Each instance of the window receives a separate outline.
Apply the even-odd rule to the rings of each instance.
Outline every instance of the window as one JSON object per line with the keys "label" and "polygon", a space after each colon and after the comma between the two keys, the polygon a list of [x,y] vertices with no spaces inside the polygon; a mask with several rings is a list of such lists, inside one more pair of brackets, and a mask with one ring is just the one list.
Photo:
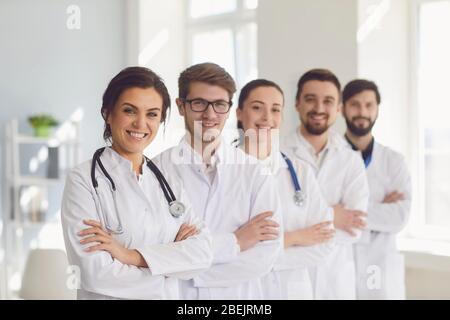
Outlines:
{"label": "window", "polygon": [[[258,0],[190,0],[187,12],[188,29],[188,65],[204,62],[214,62],[225,68],[234,78],[239,88],[257,77],[257,38],[256,11],[258,4]],[[226,125],[226,129],[232,129],[236,127],[236,119],[234,109],[232,109]],[[237,101],[237,96],[232,100]],[[224,135],[228,136],[228,131]],[[235,136],[235,132],[230,134]]]}
{"label": "window", "polygon": [[450,1],[416,1],[416,53],[416,80],[418,111],[417,121],[419,130],[417,152],[419,157],[418,166],[417,192],[418,202],[418,228],[429,236],[444,237],[448,238],[450,227],[450,171],[449,167],[450,159],[450,105],[447,98],[450,87],[448,77],[450,73],[450,39],[448,35],[450,28]]}

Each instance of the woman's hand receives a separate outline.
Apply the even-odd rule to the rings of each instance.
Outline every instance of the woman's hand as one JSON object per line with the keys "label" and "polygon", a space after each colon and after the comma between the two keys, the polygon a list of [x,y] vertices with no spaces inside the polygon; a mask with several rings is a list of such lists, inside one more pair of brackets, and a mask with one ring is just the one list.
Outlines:
{"label": "woman's hand", "polygon": [[261,241],[268,240],[273,240],[278,238],[278,230],[279,224],[273,220],[269,219],[268,218],[273,216],[273,212],[267,211],[269,212],[264,212],[257,215],[236,230],[234,233],[237,239],[241,251],[244,251],[252,247],[256,244]]}
{"label": "woman's hand", "polygon": [[114,239],[110,233],[106,232],[98,221],[90,220],[83,220],[84,224],[91,227],[82,230],[77,234],[83,238],[79,241],[82,245],[87,244],[95,243],[95,244],[83,250],[89,252],[100,251],[100,250],[109,252],[113,258],[119,260],[122,264],[133,265],[139,267],[148,267],[146,262],[138,251],[125,248]]}
{"label": "woman's hand", "polygon": [[310,246],[328,241],[334,236],[336,230],[330,229],[331,224],[332,226],[333,221],[327,221],[325,222],[319,223],[303,229],[299,229],[294,231],[285,233],[285,248],[295,245],[302,246]]}
{"label": "woman's hand", "polygon": [[178,232],[174,241],[175,242],[186,240],[186,239],[199,233],[201,231],[197,229],[196,225],[190,225],[186,223],[183,223],[180,227],[180,228]]}

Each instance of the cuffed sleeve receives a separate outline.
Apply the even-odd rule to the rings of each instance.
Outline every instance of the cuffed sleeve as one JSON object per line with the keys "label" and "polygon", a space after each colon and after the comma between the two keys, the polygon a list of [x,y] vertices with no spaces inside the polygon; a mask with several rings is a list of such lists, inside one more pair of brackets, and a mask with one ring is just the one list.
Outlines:
{"label": "cuffed sleeve", "polygon": [[[270,272],[282,247],[282,237],[280,236],[275,240],[269,240],[260,242],[251,248],[237,254],[235,259],[226,263],[213,263],[211,268],[194,278],[194,287],[230,287],[238,285],[251,280],[257,279]],[[272,211],[274,214],[272,219],[282,226],[279,199],[272,176],[266,175],[259,174],[259,172],[252,190],[248,192],[252,192],[252,199],[250,217],[251,218],[265,211]]]}
{"label": "cuffed sleeve", "polygon": [[[357,210],[368,213],[369,189],[366,172],[362,159],[354,152],[351,163],[348,167],[345,179],[345,188],[341,202],[341,203],[346,209]],[[356,235],[355,237],[342,230],[336,229],[336,243],[347,243],[352,244],[358,242],[362,234],[362,230],[356,229],[353,230]]]}
{"label": "cuffed sleeve", "polygon": [[370,230],[381,232],[396,233],[400,232],[406,225],[409,218],[411,206],[411,178],[407,167],[402,157],[398,156],[392,162],[392,167],[388,169],[391,172],[390,177],[392,177],[389,187],[391,191],[389,192],[396,191],[404,193],[404,200],[393,203],[386,203],[371,201],[369,205],[368,228]]}

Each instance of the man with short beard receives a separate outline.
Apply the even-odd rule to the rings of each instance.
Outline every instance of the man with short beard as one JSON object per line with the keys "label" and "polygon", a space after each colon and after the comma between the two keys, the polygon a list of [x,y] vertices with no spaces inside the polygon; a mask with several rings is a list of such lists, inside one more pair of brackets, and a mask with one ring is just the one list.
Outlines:
{"label": "man with short beard", "polygon": [[354,247],[357,276],[356,289],[358,299],[405,299],[404,270],[403,257],[397,252],[395,236],[406,226],[410,212],[411,202],[411,181],[407,166],[402,155],[395,151],[375,141],[372,133],[372,129],[378,117],[379,105],[381,100],[377,85],[373,82],[359,79],[352,81],[346,85],[343,91],[343,113],[347,126],[345,137],[352,148],[359,151],[364,161],[368,178],[370,193],[368,212],[367,227],[360,240]]}
{"label": "man with short beard", "polygon": [[355,299],[355,273],[352,244],[358,240],[366,224],[365,220],[369,196],[369,191],[363,162],[356,152],[349,149],[344,139],[338,134],[331,131],[330,127],[334,124],[341,107],[340,83],[336,76],[328,70],[320,69],[314,69],[307,72],[299,79],[296,98],[296,109],[300,116],[301,124],[294,133],[287,137],[284,146],[286,152],[309,164],[313,169],[324,197],[328,203],[334,210],[334,223],[336,230],[336,247],[322,265],[310,269],[315,299]]}

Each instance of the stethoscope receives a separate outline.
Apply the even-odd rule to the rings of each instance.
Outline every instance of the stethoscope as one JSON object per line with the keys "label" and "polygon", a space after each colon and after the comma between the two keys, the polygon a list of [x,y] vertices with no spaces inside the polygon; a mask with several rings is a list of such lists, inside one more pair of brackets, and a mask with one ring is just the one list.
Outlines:
{"label": "stethoscope", "polygon": [[295,190],[293,198],[296,205],[300,207],[303,207],[306,201],[307,197],[306,193],[302,190],[295,170],[291,160],[287,157],[284,153],[280,152],[287,165]]}
{"label": "stethoscope", "polygon": [[[280,152],[288,167],[288,168],[295,190],[293,198],[296,205],[300,207],[303,207],[307,197],[306,193],[302,190],[295,170],[291,160],[287,157],[284,153]],[[236,148],[240,147],[242,143],[241,143],[239,139],[237,139],[233,142],[237,142],[235,146]]]}
{"label": "stethoscope", "polygon": [[[95,170],[96,164],[98,164],[102,172],[109,181],[111,185],[114,203],[118,225],[117,229],[113,229],[109,223],[107,216],[100,207],[100,213],[103,217],[106,230],[117,235],[123,233],[123,228],[120,216],[117,211],[117,204],[115,192],[116,192],[116,187],[113,180],[105,168],[100,158],[105,148],[105,147],[99,149],[94,153],[91,168],[91,180],[98,198],[100,199],[98,191],[98,183],[95,177]],[[182,216],[186,210],[184,204],[176,199],[176,198],[166,179],[158,168],[151,160],[144,156],[148,167],[156,177],[167,201],[170,213],[174,218],[178,218]]]}

